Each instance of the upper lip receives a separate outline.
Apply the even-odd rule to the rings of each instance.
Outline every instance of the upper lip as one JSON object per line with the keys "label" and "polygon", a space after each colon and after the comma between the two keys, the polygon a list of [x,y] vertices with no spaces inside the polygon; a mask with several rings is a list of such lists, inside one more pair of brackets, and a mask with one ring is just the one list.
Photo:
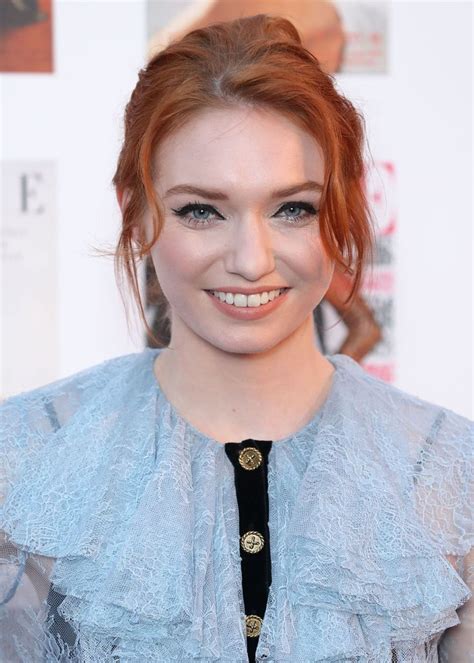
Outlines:
{"label": "upper lip", "polygon": [[280,286],[264,286],[251,288],[237,287],[217,287],[208,290],[211,291],[217,291],[229,293],[240,293],[248,295],[261,293],[264,292],[269,292],[273,290],[280,290],[288,288],[288,286]]}

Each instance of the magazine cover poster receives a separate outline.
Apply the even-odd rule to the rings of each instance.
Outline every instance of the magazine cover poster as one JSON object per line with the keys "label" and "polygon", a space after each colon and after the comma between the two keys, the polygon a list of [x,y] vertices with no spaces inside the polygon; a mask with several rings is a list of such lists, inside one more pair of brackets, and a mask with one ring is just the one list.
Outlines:
{"label": "magazine cover poster", "polygon": [[2,201],[0,235],[1,241],[1,370],[0,399],[8,396],[52,381],[58,375],[58,355],[59,351],[57,293],[57,225],[55,205],[56,177],[55,163],[46,162],[24,162],[4,161],[2,165]]}

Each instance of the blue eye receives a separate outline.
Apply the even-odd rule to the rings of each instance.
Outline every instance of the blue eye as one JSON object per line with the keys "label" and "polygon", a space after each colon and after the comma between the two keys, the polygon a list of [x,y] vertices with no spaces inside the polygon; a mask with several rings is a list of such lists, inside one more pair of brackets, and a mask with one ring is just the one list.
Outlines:
{"label": "blue eye", "polygon": [[181,208],[172,210],[176,216],[182,218],[190,225],[209,225],[213,222],[212,216],[222,219],[225,218],[219,214],[215,208],[209,205],[195,202],[197,203],[189,203]]}
{"label": "blue eye", "polygon": [[278,211],[275,216],[279,216],[283,213],[284,217],[290,220],[294,220],[298,221],[307,219],[309,217],[316,216],[320,210],[316,210],[314,206],[309,203],[298,201],[292,201],[284,204]]}
{"label": "blue eye", "polygon": [[[184,220],[187,225],[197,227],[211,226],[218,220],[224,220],[224,218],[212,205],[195,202],[189,203],[178,209],[172,209],[173,213],[178,217]],[[282,217],[294,225],[308,221],[309,218],[317,216],[319,212],[312,204],[301,201],[289,201],[280,207],[274,217]]]}
{"label": "blue eye", "polygon": [[204,220],[208,218],[210,214],[210,210],[200,207],[202,208],[196,208],[192,210],[192,216],[197,219],[200,220]]}
{"label": "blue eye", "polygon": [[299,216],[302,210],[303,209],[297,206],[290,206],[286,208],[285,212],[286,212],[288,216]]}

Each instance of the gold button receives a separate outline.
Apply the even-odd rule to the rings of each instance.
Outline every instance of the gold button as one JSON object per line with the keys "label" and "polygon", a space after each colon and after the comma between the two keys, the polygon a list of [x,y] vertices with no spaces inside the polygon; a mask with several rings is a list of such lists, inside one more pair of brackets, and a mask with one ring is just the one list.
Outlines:
{"label": "gold button", "polygon": [[264,544],[264,536],[257,531],[247,531],[241,538],[241,545],[243,549],[247,552],[252,554],[257,553],[263,548]]}
{"label": "gold button", "polygon": [[246,619],[246,629],[247,637],[257,637],[260,635],[262,623],[262,619],[257,615],[247,615],[245,619]]}
{"label": "gold button", "polygon": [[253,447],[248,447],[240,451],[238,459],[240,464],[244,469],[249,470],[253,470],[257,468],[261,465],[263,459],[262,455],[259,450]]}

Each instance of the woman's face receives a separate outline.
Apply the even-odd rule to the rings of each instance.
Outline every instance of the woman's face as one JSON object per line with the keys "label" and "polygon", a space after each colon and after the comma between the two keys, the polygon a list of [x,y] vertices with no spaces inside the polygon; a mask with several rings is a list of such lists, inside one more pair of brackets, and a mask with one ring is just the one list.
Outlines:
{"label": "woman's face", "polygon": [[[204,111],[161,143],[155,156],[155,187],[165,213],[165,221],[160,237],[151,249],[152,258],[161,287],[170,305],[172,317],[172,339],[186,340],[194,335],[222,351],[234,353],[255,353],[268,351],[285,340],[306,322],[327,291],[333,272],[333,265],[323,250],[318,225],[318,215],[324,171],[324,159],[319,145],[310,135],[277,112],[240,108]],[[254,293],[284,289],[288,289],[278,296]],[[151,217],[145,217],[147,236],[151,237]]]}

